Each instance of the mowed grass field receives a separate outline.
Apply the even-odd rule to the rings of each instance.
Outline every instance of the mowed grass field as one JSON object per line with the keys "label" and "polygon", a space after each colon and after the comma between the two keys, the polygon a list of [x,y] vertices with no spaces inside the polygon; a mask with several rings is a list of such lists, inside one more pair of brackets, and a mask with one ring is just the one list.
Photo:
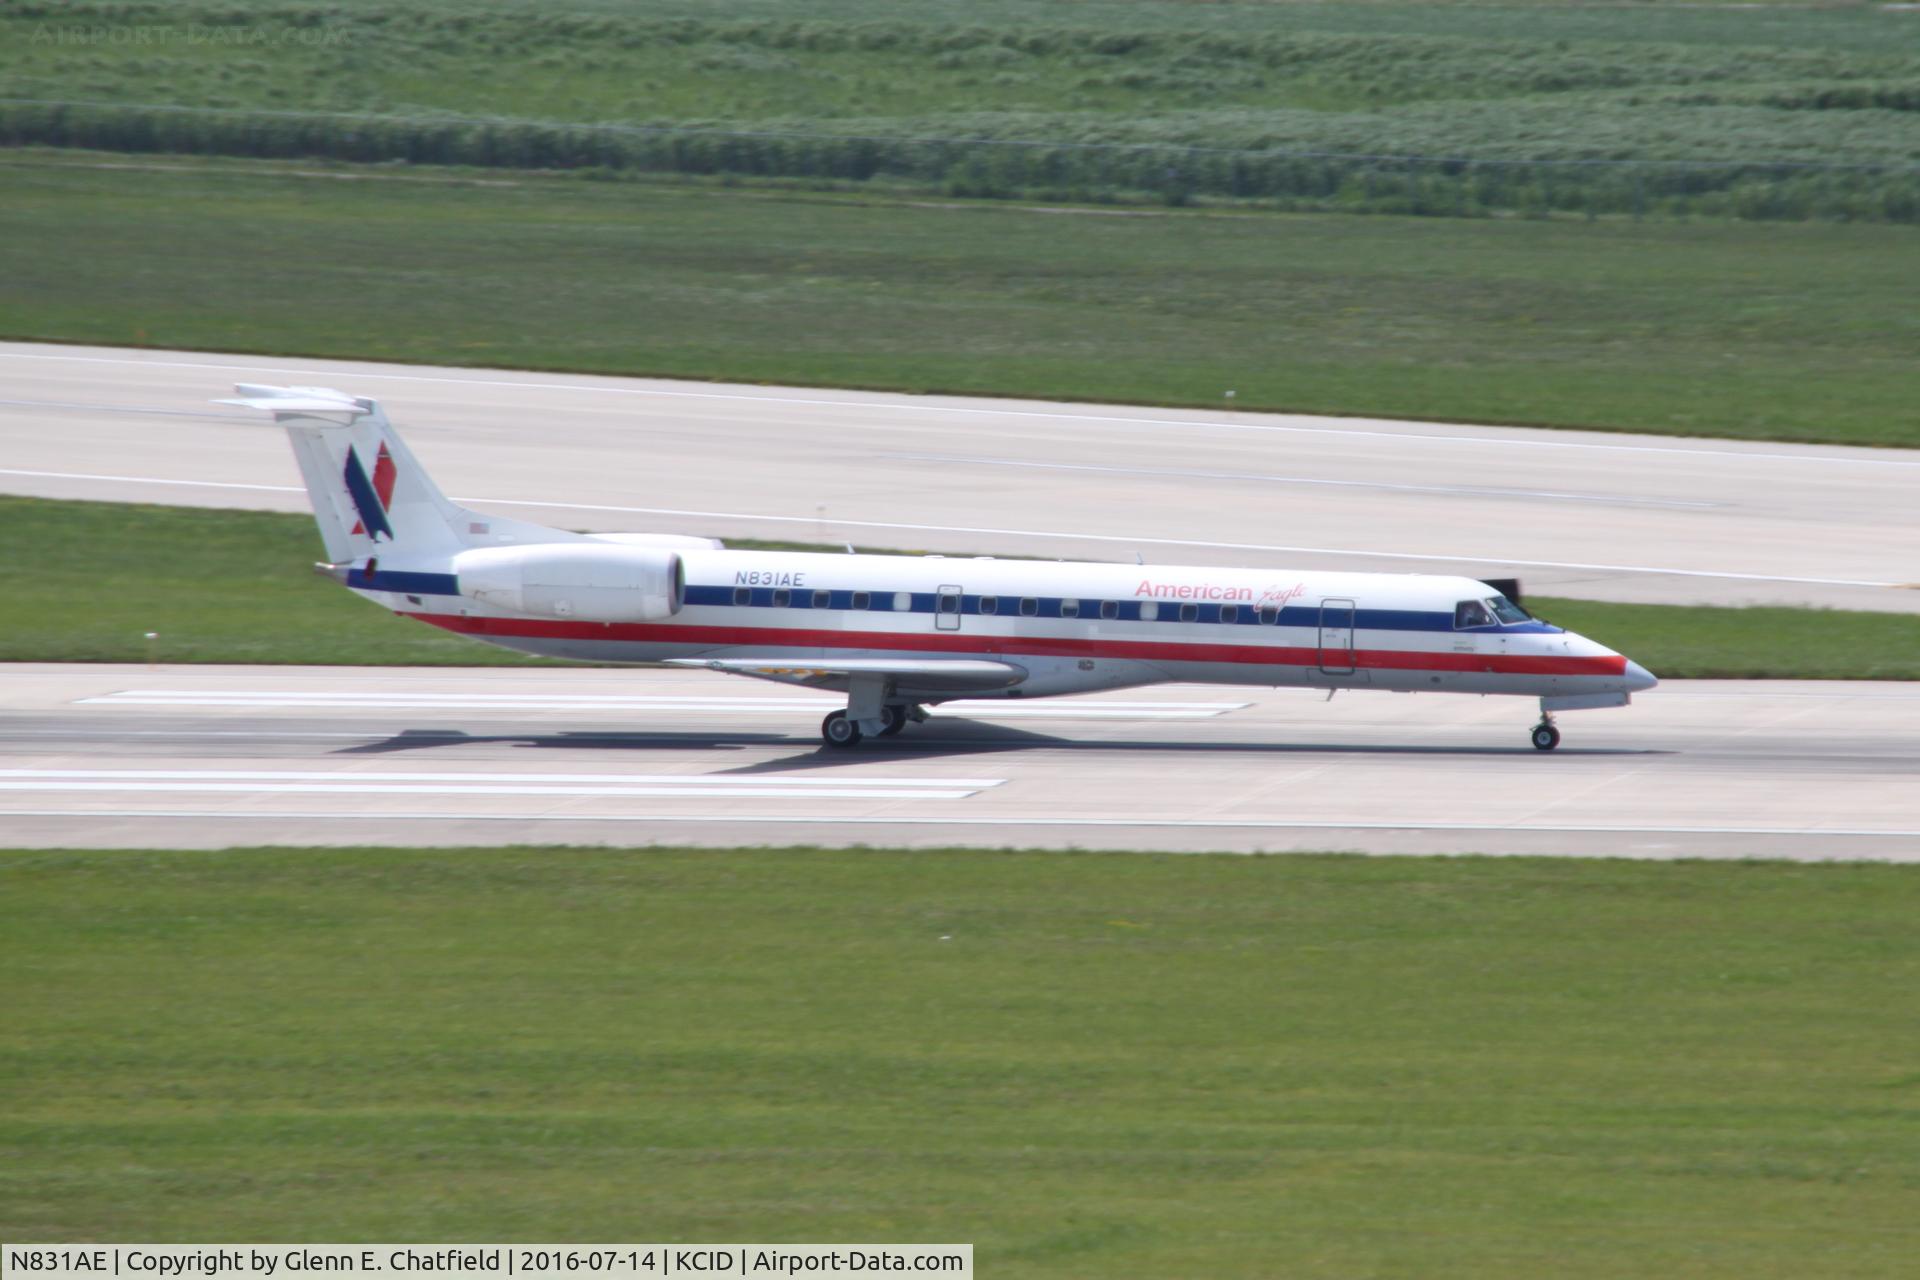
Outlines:
{"label": "mowed grass field", "polygon": [[294,177],[244,165],[75,163],[49,153],[13,153],[0,168],[0,337],[1148,403],[1251,406],[1256,408],[1909,446],[1920,444],[1911,355],[1920,347],[1920,254],[1912,227],[1826,224],[1676,224],[1071,210],[583,180],[535,175],[469,180],[347,168]]}
{"label": "mowed grass field", "polygon": [[526,849],[11,853],[0,855],[0,948],[9,988],[0,1044],[0,1234],[11,1240],[972,1240],[982,1276],[1910,1277],[1920,1230],[1920,873],[1898,866],[779,851]]}
{"label": "mowed grass field", "polygon": [[[8,606],[0,621],[0,662],[161,662],[416,665],[552,665],[394,617],[309,571],[323,551],[311,519],[301,515],[0,497],[0,546],[34,547],[33,555],[0,558],[0,595]],[[1526,603],[1540,615],[1629,654],[1664,678],[1920,679],[1920,649],[1912,643],[1917,621],[1909,615],[1778,608],[1721,608],[1632,605],[1530,597]],[[838,547],[734,540],[732,546],[838,551]],[[158,633],[150,655],[145,632]]]}

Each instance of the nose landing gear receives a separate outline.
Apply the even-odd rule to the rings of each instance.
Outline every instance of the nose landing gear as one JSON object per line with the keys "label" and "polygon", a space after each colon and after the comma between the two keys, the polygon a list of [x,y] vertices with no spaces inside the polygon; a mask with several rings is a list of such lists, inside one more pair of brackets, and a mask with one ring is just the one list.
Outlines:
{"label": "nose landing gear", "polygon": [[1543,712],[1542,719],[1531,731],[1531,741],[1534,748],[1540,751],[1552,751],[1560,744],[1561,736],[1550,715]]}

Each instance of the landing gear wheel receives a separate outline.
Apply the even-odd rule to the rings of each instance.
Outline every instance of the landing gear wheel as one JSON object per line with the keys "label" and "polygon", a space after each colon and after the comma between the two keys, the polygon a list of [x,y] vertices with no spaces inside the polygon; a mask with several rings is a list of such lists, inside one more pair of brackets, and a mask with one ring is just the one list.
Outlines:
{"label": "landing gear wheel", "polygon": [[845,710],[838,710],[827,715],[821,724],[821,735],[826,746],[837,748],[851,748],[859,743],[863,736],[859,725],[849,718]]}
{"label": "landing gear wheel", "polygon": [[908,722],[908,711],[904,705],[895,704],[884,707],[881,716],[885,726],[879,731],[879,737],[891,737],[899,734]]}
{"label": "landing gear wheel", "polygon": [[1550,751],[1555,749],[1561,741],[1561,735],[1557,728],[1550,723],[1541,723],[1532,730],[1531,739],[1534,749],[1542,751]]}

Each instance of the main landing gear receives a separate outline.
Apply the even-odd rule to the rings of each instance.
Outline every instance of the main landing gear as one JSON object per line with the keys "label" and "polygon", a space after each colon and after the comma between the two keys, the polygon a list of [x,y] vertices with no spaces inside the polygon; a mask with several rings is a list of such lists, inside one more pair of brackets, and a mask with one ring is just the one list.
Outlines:
{"label": "main landing gear", "polygon": [[1543,712],[1541,721],[1531,730],[1531,741],[1534,748],[1540,751],[1552,751],[1560,744],[1561,736],[1550,715]]}
{"label": "main landing gear", "polygon": [[821,735],[826,746],[838,748],[850,748],[858,744],[864,736],[857,722],[849,718],[845,710],[836,710],[825,717],[821,726]]}
{"label": "main landing gear", "polygon": [[826,716],[821,725],[821,734],[825,746],[837,748],[850,748],[859,744],[866,736],[891,737],[899,734],[910,720],[924,720],[927,716],[922,708],[905,704],[888,704],[881,708],[875,721],[865,722],[853,719],[846,710],[837,710]]}

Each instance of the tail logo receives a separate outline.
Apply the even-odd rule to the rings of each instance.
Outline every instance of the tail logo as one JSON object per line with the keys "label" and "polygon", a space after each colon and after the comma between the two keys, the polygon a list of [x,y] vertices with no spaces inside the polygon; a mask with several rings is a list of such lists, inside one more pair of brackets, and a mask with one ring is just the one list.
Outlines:
{"label": "tail logo", "polygon": [[396,476],[396,468],[384,441],[380,446],[373,475],[370,481],[354,447],[348,449],[343,478],[361,520],[352,529],[353,534],[366,534],[377,542],[383,534],[390,541],[394,540],[395,534],[387,518]]}

